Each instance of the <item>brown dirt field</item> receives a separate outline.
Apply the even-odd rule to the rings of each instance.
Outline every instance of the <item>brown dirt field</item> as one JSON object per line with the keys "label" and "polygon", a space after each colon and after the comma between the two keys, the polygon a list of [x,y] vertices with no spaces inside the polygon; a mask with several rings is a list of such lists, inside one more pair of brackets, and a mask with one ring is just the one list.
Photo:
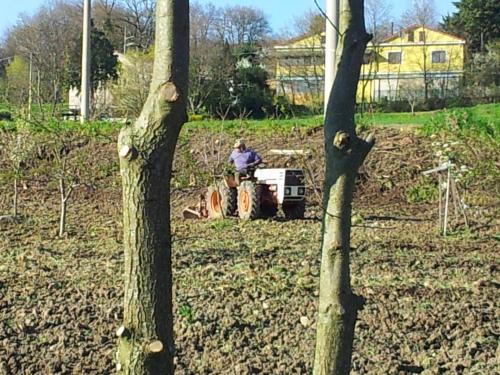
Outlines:
{"label": "brown dirt field", "polygon": [[[382,128],[375,130],[379,141],[360,174],[353,218],[352,282],[355,292],[367,298],[357,324],[352,374],[493,374],[498,372],[498,336],[500,332],[498,296],[498,174],[490,172],[498,163],[497,151],[479,145],[459,143],[457,164],[475,165],[475,174],[461,191],[468,208],[469,230],[452,210],[451,234],[444,239],[437,231],[437,204],[424,188],[436,186],[435,180],[421,177],[422,171],[435,166],[432,141],[405,130]],[[319,272],[320,208],[317,204],[322,182],[322,131],[308,129],[279,134],[249,134],[240,132],[252,147],[264,154],[269,166],[298,165],[308,169],[310,202],[305,220],[286,221],[281,218],[243,222],[232,218],[221,221],[187,221],[180,219],[180,210],[200,193],[208,180],[205,166],[218,158],[211,142],[218,138],[223,159],[232,136],[203,131],[196,136],[187,130],[181,138],[175,169],[173,205],[174,253],[173,257],[175,308],[176,374],[310,374],[313,358]],[[70,204],[67,236],[57,238],[58,196],[49,161],[34,158],[26,164],[25,188],[20,193],[22,220],[18,223],[0,222],[0,374],[102,374],[114,372],[115,330],[121,325],[122,303],[121,193],[114,140],[95,139],[75,147],[74,153],[88,154],[80,177],[87,182],[76,190]],[[265,149],[299,147],[313,150],[308,158],[283,161],[266,155]],[[0,215],[9,211],[10,188],[6,175],[0,181]],[[0,165],[6,171],[6,154],[1,154]]]}

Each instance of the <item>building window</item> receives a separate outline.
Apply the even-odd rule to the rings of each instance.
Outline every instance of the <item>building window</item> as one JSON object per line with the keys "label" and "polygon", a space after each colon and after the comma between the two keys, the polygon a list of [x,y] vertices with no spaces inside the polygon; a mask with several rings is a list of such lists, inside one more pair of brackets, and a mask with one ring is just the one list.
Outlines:
{"label": "building window", "polygon": [[446,52],[444,51],[433,51],[432,54],[432,63],[445,63],[446,61]]}
{"label": "building window", "polygon": [[414,31],[411,31],[407,33],[408,42],[414,42]]}
{"label": "building window", "polygon": [[419,42],[425,42],[425,36],[426,36],[424,31],[420,31],[419,34]]}
{"label": "building window", "polygon": [[388,60],[389,64],[400,64],[401,62],[401,52],[389,52],[388,55]]}

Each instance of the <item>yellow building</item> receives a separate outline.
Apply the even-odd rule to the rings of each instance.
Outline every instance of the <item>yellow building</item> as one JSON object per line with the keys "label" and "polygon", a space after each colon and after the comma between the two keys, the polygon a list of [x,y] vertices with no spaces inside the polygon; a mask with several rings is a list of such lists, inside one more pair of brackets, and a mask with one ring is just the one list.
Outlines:
{"label": "yellow building", "polygon": [[274,50],[276,57],[276,76],[274,84],[278,95],[286,96],[293,104],[321,104],[323,100],[324,82],[324,50],[325,34],[308,35],[291,40],[288,44],[275,46]]}
{"label": "yellow building", "polygon": [[[386,99],[391,100],[404,99],[409,95],[416,95],[423,98],[457,96],[458,86],[464,71],[465,40],[453,35],[429,28],[414,26],[377,44],[370,43],[364,56],[357,96],[359,101],[371,102]],[[285,45],[273,47],[277,57],[276,72],[276,90],[278,95],[285,95],[295,104],[314,104],[322,101],[324,69],[324,33],[316,35],[311,35],[296,39]]]}

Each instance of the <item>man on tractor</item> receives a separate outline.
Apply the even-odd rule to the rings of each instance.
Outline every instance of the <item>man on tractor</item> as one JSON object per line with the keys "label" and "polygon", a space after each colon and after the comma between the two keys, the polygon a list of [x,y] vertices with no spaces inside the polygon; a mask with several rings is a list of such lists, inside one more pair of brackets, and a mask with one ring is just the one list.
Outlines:
{"label": "man on tractor", "polygon": [[240,139],[237,139],[234,145],[234,149],[231,154],[228,161],[234,164],[236,169],[235,178],[237,184],[239,185],[240,181],[240,177],[249,175],[255,167],[262,163],[262,159],[255,151],[251,149],[246,147],[244,140]]}
{"label": "man on tractor", "polygon": [[256,170],[255,167],[262,163],[261,157],[254,150],[246,148],[244,140],[238,139],[230,156],[228,162],[235,165],[236,172],[234,178],[229,174],[225,174],[222,181],[216,182],[208,187],[205,201],[209,218],[216,219],[223,219],[237,214],[242,220],[251,220],[263,217],[271,217],[276,215],[280,204],[286,219],[297,219],[304,218],[306,203],[305,197],[306,191],[304,170],[296,168],[261,168]]}

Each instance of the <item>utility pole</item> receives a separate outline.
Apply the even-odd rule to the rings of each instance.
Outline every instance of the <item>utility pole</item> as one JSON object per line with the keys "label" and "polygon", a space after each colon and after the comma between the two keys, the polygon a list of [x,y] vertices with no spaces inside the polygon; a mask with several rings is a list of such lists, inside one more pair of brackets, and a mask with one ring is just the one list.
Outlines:
{"label": "utility pole", "polygon": [[127,29],[125,25],[124,29],[123,46],[123,54],[127,53],[126,52],[127,42]]}
{"label": "utility pole", "polygon": [[89,119],[90,105],[90,72],[91,50],[90,40],[91,18],[91,0],[84,0],[83,34],[82,43],[82,59],[81,82],[81,122],[83,123]]}
{"label": "utility pole", "polygon": [[326,0],[326,27],[325,50],[325,65],[324,96],[324,112],[326,113],[329,98],[333,85],[337,69],[336,52],[338,41],[338,34],[339,0]]}

